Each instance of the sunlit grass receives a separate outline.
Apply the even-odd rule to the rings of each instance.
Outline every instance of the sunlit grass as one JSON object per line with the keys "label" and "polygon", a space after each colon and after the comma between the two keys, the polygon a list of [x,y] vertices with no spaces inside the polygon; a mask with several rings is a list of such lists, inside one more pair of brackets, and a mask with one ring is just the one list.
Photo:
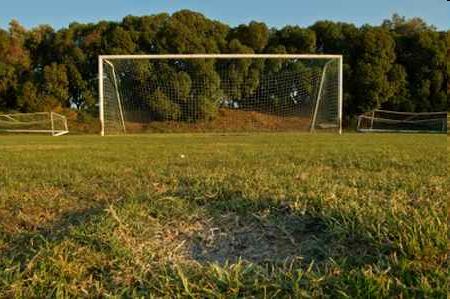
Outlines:
{"label": "sunlit grass", "polygon": [[0,136],[0,297],[94,296],[219,297],[300,297],[304,296],[357,297],[417,296],[447,297],[447,209],[448,163],[447,137],[434,135],[360,135],[258,134],[226,135],[202,134],[155,135],[122,137],[68,136],[60,138],[21,136]]}

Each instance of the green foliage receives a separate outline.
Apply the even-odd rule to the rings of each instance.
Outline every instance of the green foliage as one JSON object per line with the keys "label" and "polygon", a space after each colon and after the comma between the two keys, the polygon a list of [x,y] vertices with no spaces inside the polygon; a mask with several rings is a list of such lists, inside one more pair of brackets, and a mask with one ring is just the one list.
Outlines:
{"label": "green foliage", "polygon": [[141,17],[129,16],[125,17],[122,23],[125,30],[132,31],[135,36],[136,43],[139,48],[139,51],[145,53],[155,53],[160,47],[159,41],[157,36],[162,29],[165,24],[170,20],[170,16],[165,13],[160,13],[162,14]]}
{"label": "green foliage", "polygon": [[256,52],[260,52],[264,50],[268,43],[269,39],[269,31],[266,24],[252,21],[247,25],[241,25],[232,31],[229,38],[233,39],[235,38],[239,40],[243,44],[247,46],[252,49]]}
{"label": "green foliage", "polygon": [[42,98],[41,94],[36,86],[30,81],[27,81],[22,87],[19,93],[17,104],[21,111],[28,112],[41,111],[43,107],[42,106]]}
{"label": "green foliage", "polygon": [[11,22],[9,32],[0,29],[0,108],[7,109],[17,109],[17,95],[21,84],[21,80],[30,69],[30,58],[28,50],[24,47],[25,33],[25,29],[15,21]]}
{"label": "green foliage", "polygon": [[89,88],[88,83],[84,80],[82,75],[78,69],[75,64],[67,64],[67,76],[69,83],[69,91],[70,103],[76,106],[78,110],[85,109],[95,104],[96,100],[93,93]]}
{"label": "green foliage", "polygon": [[174,87],[175,96],[183,102],[185,103],[188,102],[191,94],[192,86],[192,81],[188,73],[181,71],[176,74],[174,80],[172,81],[175,86]]}
{"label": "green foliage", "polygon": [[413,101],[410,101],[410,96],[408,88],[407,74],[405,69],[402,65],[398,64],[394,64],[388,74],[388,80],[391,85],[392,95],[385,104],[385,108],[396,111],[414,111],[415,109]]}
{"label": "green foliage", "polygon": [[67,70],[65,65],[59,65],[55,63],[51,63],[53,64],[44,67],[44,73],[43,71],[44,78],[44,82],[43,87],[44,91],[44,95],[50,99],[54,99],[56,106],[59,103],[64,105],[68,101],[69,93],[68,89],[69,85],[67,74]]}
{"label": "green foliage", "polygon": [[449,47],[445,39],[445,34],[437,32],[433,27],[429,26],[422,20],[417,18],[408,20],[395,15],[392,20],[384,24],[389,27],[396,41],[396,45],[397,59],[398,63],[403,65],[407,73],[411,105],[417,111],[445,111],[446,107],[445,92],[446,84],[444,80],[447,66],[447,59],[446,57]]}
{"label": "green foliage", "polygon": [[[8,30],[0,30],[0,110],[11,110],[36,111],[58,107],[71,107],[96,113],[97,83],[97,58],[99,54],[170,53],[328,53],[344,55],[344,113],[350,117],[356,114],[379,107],[397,110],[436,111],[448,109],[449,79],[449,32],[439,32],[419,18],[407,19],[397,15],[377,26],[364,26],[359,28],[352,24],[320,20],[308,28],[289,26],[279,29],[270,29],[262,22],[252,22],[232,28],[220,22],[211,20],[199,13],[187,10],[183,10],[170,15],[165,13],[143,17],[127,16],[120,22],[100,22],[96,24],[73,23],[68,27],[56,31],[45,24],[28,30],[15,21],[11,22]],[[270,74],[283,71],[283,61],[272,60],[264,65],[252,60],[240,60],[227,65],[226,79],[232,86],[229,96],[244,103],[250,103],[263,71]],[[159,79],[174,82],[177,95],[183,103],[180,107],[183,119],[187,115],[186,111],[195,109],[190,99],[197,91],[193,88],[194,76],[203,77],[213,86],[213,99],[201,99],[208,107],[220,97],[220,82],[212,65],[198,70],[201,74],[195,75],[182,68],[168,65],[157,68]],[[134,77],[144,86],[154,70],[148,65],[138,65]],[[212,109],[205,107],[205,112]]]}
{"label": "green foliage", "polygon": [[[217,93],[215,94],[207,93],[209,94],[200,94],[195,102],[195,103],[190,104],[195,106],[194,110],[196,114],[195,116],[195,120],[213,120],[215,117],[218,111],[218,106],[217,104],[220,97]],[[215,101],[210,99],[216,99]]]}
{"label": "green foliage", "polygon": [[355,103],[361,111],[367,111],[379,108],[393,96],[394,92],[391,83],[388,79],[395,60],[395,41],[386,29],[380,28],[365,27],[361,36],[358,46],[359,59],[355,67],[355,76],[360,78],[355,84]]}
{"label": "green foliage", "polygon": [[185,10],[183,10],[173,14],[169,20],[162,27],[158,35],[162,48],[162,52],[173,53],[219,53],[224,45],[226,44],[225,39],[229,29],[226,25],[208,19],[201,14]]}
{"label": "green foliage", "polygon": [[[229,62],[227,65],[222,65],[219,61],[219,68],[224,68],[228,71],[226,71],[222,80],[227,81],[230,86],[228,87],[230,94],[226,95],[232,99],[239,100],[243,98],[243,86],[247,76],[253,60],[247,59],[240,59]],[[228,47],[228,52],[238,54],[254,53],[253,49],[249,47],[244,45],[236,38],[229,40]]]}
{"label": "green foliage", "polygon": [[127,31],[121,27],[116,27],[107,34],[106,39],[107,46],[111,54],[131,54],[135,53],[136,46],[132,38],[132,35],[130,31]]}
{"label": "green foliage", "polygon": [[447,83],[447,88],[446,92],[447,96],[447,111],[450,111],[450,30],[445,34],[446,44],[447,53],[446,58],[446,73],[445,80]]}
{"label": "green foliage", "polygon": [[284,47],[286,52],[294,54],[303,53],[308,54],[315,53],[317,48],[316,41],[316,33],[311,29],[304,29],[300,27],[296,26],[287,26],[278,31],[275,31],[271,39],[270,44],[277,48],[281,45]]}
{"label": "green foliage", "polygon": [[177,120],[181,117],[181,112],[180,108],[177,104],[170,100],[170,98],[166,95],[158,88],[155,92],[148,96],[147,104],[153,112],[156,117],[156,120]]}
{"label": "green foliage", "polygon": [[[222,97],[222,91],[220,88],[220,76],[215,72],[214,61],[208,60],[200,60],[198,61],[192,62],[192,72],[191,77],[198,82],[202,82],[202,85],[196,87],[192,92],[195,97],[187,104],[190,106],[189,110],[194,112],[194,120],[209,120],[213,119],[217,112],[218,108],[218,104]],[[207,88],[203,87],[207,85]]]}

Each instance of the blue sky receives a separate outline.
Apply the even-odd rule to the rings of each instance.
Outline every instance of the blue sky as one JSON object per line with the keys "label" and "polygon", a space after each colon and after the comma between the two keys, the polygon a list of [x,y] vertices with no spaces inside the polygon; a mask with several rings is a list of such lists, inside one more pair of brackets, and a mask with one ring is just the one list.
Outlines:
{"label": "blue sky", "polygon": [[450,29],[450,2],[444,0],[307,0],[175,0],[34,0],[0,0],[4,3],[0,7],[0,27],[6,28],[11,19],[16,19],[28,28],[41,24],[49,24],[57,28],[65,27],[73,21],[82,22],[96,22],[100,20],[120,20],[127,15],[144,15],[162,12],[172,12],[182,9],[189,9],[201,12],[210,18],[219,20],[234,26],[243,23],[247,23],[252,20],[263,21],[270,26],[280,27],[287,24],[306,26],[311,25],[316,21],[326,19],[338,21],[351,22],[359,25],[367,23],[376,25],[381,23],[383,19],[388,18],[395,12],[407,17],[419,16],[439,29],[444,30]]}

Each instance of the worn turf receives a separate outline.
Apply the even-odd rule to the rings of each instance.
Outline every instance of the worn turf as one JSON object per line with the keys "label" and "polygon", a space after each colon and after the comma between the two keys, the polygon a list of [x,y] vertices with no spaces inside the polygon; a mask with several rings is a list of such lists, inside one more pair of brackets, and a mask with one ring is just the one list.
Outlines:
{"label": "worn turf", "polygon": [[0,136],[0,297],[186,297],[211,298],[234,297],[278,298],[293,297],[447,297],[447,237],[448,137],[439,135],[318,135],[284,134],[223,135],[213,134],[176,134],[117,137],[67,136],[59,138],[28,136]]}

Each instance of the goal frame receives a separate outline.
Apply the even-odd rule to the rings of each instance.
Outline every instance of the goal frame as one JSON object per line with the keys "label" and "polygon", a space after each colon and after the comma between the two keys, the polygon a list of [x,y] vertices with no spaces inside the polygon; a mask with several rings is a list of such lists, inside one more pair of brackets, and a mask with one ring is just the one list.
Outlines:
{"label": "goal frame", "polygon": [[[98,55],[98,80],[99,102],[100,136],[105,136],[104,94],[104,70],[103,63],[105,62],[114,69],[114,65],[109,61],[121,59],[144,60],[181,59],[337,59],[339,68],[338,75],[338,117],[338,133],[342,135],[343,101],[343,55],[335,54],[143,54],[139,55]],[[314,111],[311,129],[310,131],[314,133],[314,122],[315,122],[320,102],[316,100],[316,104]],[[125,134],[124,118],[120,100],[120,95],[118,94],[119,107],[120,111],[120,116],[124,132]],[[117,90],[117,80],[114,75],[114,83]],[[327,66],[325,64],[322,77],[324,76]],[[321,80],[320,87],[321,88],[324,80]]]}
{"label": "goal frame", "polygon": [[[0,114],[0,117],[9,118],[14,121],[14,117],[20,116],[31,115],[40,115],[49,117],[50,127],[49,129],[35,129],[37,130],[29,129],[0,129],[0,132],[11,133],[34,133],[49,134],[55,137],[64,135],[69,133],[67,118],[63,115],[53,112],[35,112],[31,113],[18,113]],[[64,129],[62,130],[55,128],[55,118],[59,118],[63,120]]]}
{"label": "goal frame", "polygon": [[[445,124],[443,119],[442,124],[442,130],[440,131],[435,130],[415,129],[378,129],[374,128],[374,122],[378,120],[388,123],[395,124],[413,124],[422,123],[430,121],[429,119],[420,120],[416,121],[412,121],[408,119],[402,120],[391,119],[376,117],[376,113],[385,113],[394,115],[405,116],[410,116],[410,118],[417,116],[429,116],[442,115],[448,113],[444,111],[440,112],[406,112],[377,109],[370,112],[365,113],[358,116],[357,127],[357,132],[364,133],[433,133],[440,134],[445,133],[444,128]],[[363,119],[370,120],[370,126],[367,128],[362,128]],[[448,117],[446,121],[448,127]]]}

